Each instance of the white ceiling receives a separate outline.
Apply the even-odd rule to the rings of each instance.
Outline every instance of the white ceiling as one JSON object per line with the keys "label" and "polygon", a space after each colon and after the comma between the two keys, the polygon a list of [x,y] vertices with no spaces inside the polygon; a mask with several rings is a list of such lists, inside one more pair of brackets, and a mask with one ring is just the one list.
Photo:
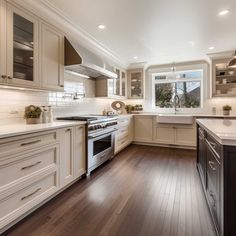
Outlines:
{"label": "white ceiling", "polygon": [[[161,64],[166,63],[201,59],[205,58],[206,53],[232,50],[236,48],[236,0],[65,0],[47,0],[66,15],[72,21],[120,58],[123,63],[142,62],[146,61],[150,64]],[[225,16],[218,16],[218,12],[223,9],[230,9],[230,13]],[[108,28],[102,32],[96,27],[100,24],[105,24]],[[215,46],[214,50],[209,50],[209,46]],[[135,55],[139,58],[136,60],[132,59]]]}

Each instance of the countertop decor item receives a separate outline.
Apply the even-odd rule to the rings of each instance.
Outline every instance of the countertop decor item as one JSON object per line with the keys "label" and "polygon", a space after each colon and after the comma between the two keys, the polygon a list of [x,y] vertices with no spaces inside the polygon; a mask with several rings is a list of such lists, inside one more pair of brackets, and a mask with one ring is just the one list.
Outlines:
{"label": "countertop decor item", "polygon": [[30,106],[25,107],[25,111],[24,118],[26,119],[26,123],[29,124],[39,124],[40,122],[40,118],[42,111],[40,107],[32,105],[28,105]]}
{"label": "countertop decor item", "polygon": [[114,101],[111,105],[112,108],[118,112],[118,114],[122,114],[122,113],[125,109],[125,103],[120,101]]}
{"label": "countertop decor item", "polygon": [[232,110],[232,107],[228,105],[224,105],[226,106],[223,106],[223,115],[230,115],[230,111]]}

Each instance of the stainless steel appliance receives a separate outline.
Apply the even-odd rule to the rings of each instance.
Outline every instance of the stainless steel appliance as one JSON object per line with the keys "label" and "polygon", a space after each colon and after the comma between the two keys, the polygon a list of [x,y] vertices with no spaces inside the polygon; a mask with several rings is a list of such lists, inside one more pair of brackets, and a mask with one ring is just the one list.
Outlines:
{"label": "stainless steel appliance", "polygon": [[115,117],[103,116],[90,115],[86,116],[82,116],[62,117],[56,119],[61,120],[68,120],[87,121],[87,175],[89,175],[91,171],[95,169],[103,163],[108,160],[114,158],[114,146],[115,132],[117,129],[117,118]]}

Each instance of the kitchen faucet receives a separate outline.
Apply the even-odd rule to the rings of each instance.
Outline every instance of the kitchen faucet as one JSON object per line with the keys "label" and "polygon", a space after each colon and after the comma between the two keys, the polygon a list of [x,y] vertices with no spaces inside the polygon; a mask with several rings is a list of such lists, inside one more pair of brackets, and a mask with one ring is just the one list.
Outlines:
{"label": "kitchen faucet", "polygon": [[175,93],[174,100],[175,113],[178,111],[177,106],[179,109],[180,105],[180,99],[178,95],[176,94]]}

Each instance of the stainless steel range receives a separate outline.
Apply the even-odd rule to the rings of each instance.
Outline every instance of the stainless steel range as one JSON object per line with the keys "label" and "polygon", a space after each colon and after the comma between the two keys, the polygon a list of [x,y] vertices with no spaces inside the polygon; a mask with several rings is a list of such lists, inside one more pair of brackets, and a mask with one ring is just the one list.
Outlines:
{"label": "stainless steel range", "polygon": [[117,118],[115,117],[104,116],[90,115],[85,115],[87,116],[83,116],[61,117],[56,119],[61,120],[66,120],[83,121],[87,121],[87,176],[93,170],[106,161],[114,157],[114,148],[115,132],[117,129]]}

